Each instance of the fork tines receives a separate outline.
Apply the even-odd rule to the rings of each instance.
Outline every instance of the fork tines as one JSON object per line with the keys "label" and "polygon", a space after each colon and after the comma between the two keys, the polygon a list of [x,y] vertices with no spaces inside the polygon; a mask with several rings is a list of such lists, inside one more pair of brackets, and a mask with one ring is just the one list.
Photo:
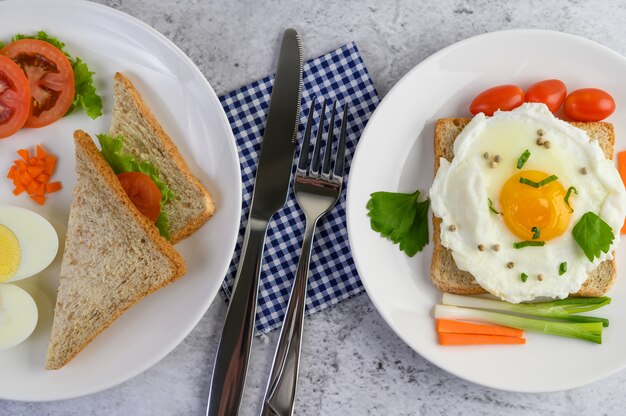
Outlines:
{"label": "fork tines", "polygon": [[[337,112],[337,102],[334,102],[331,111],[327,137],[324,144],[323,136],[326,113],[326,100],[322,100],[322,107],[318,124],[317,129],[311,164],[309,166],[309,155],[311,151],[311,136],[313,121],[317,100],[314,98],[309,110],[307,123],[305,131],[298,164],[298,171],[312,175],[323,175],[331,178],[331,171],[333,144],[335,136],[335,116]],[[340,180],[343,178],[344,170],[345,147],[347,124],[347,103],[343,108],[343,112],[339,137],[334,164],[332,171],[332,178]],[[323,145],[325,146],[324,157],[320,160]]]}

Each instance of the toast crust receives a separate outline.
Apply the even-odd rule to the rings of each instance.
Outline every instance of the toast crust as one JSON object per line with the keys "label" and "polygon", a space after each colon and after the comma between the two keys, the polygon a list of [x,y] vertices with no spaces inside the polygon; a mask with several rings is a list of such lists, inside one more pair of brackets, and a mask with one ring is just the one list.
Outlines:
{"label": "toast crust", "polygon": [[[77,151],[81,150],[86,154],[97,171],[102,177],[113,192],[121,205],[120,208],[128,211],[145,234],[156,246],[159,252],[165,256],[173,268],[172,278],[157,285],[150,287],[143,293],[138,293],[136,297],[114,313],[109,321],[92,334],[88,339],[68,356],[60,360],[52,360],[50,347],[44,368],[52,370],[58,369],[66,365],[92,341],[126,311],[142,299],[183,276],[186,272],[186,267],[183,257],[159,233],[157,228],[136,208],[122,187],[114,172],[99,152],[90,136],[80,129],[74,132],[75,143]],[[52,344],[54,332],[53,330],[50,342]],[[67,253],[64,249],[64,259]]]}
{"label": "toast crust", "polygon": [[211,195],[196,177],[192,174],[178,149],[171,139],[164,130],[130,80],[123,73],[115,72],[114,81],[122,84],[129,93],[132,98],[135,105],[156,133],[156,137],[162,144],[186,179],[196,187],[201,194],[204,201],[205,210],[187,224],[188,225],[176,233],[171,235],[171,243],[174,244],[189,236],[209,220],[214,213],[215,209],[215,204]]}
{"label": "toast crust", "polygon": [[[451,251],[441,244],[440,233],[441,219],[433,215],[433,242],[434,246],[430,270],[431,280],[434,286],[444,292],[467,295],[487,293],[475,280],[469,272],[459,270],[454,261]],[[445,118],[437,120],[435,125],[434,144],[434,174],[438,171],[441,157],[451,161],[454,156],[453,145],[456,138],[471,120],[470,118]],[[613,285],[617,277],[616,260],[605,260],[595,269],[588,273],[589,277],[583,284],[580,290],[571,295],[585,297],[594,297],[603,296]],[[613,124],[604,122],[593,122],[587,123],[569,122],[574,126],[587,132],[591,140],[598,140],[606,159],[612,159],[615,137]]]}

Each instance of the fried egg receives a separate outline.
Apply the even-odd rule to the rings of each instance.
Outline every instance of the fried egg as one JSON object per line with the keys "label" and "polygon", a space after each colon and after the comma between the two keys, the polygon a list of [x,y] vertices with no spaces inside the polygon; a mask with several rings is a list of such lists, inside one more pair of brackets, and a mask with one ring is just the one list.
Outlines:
{"label": "fried egg", "polygon": [[29,210],[7,205],[0,205],[0,282],[12,282],[36,275],[46,268],[56,257],[59,243],[56,231],[48,221],[39,215]]}
{"label": "fried egg", "polygon": [[[452,163],[442,158],[430,193],[432,210],[441,220],[441,243],[450,250],[459,269],[469,272],[484,289],[504,300],[515,303],[542,298],[564,298],[580,289],[590,271],[603,261],[613,258],[612,251],[619,240],[626,213],[626,191],[613,162],[606,159],[598,143],[591,142],[586,132],[556,118],[544,104],[527,103],[512,111],[495,113],[493,117],[477,114],[456,139]],[[615,237],[609,251],[590,261],[572,235],[572,229],[586,212],[593,212],[611,227]]]}

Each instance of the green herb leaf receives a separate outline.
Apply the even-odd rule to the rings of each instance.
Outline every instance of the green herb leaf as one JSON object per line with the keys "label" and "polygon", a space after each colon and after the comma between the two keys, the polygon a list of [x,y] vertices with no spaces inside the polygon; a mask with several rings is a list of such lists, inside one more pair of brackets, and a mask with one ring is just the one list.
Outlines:
{"label": "green herb leaf", "polygon": [[491,199],[489,197],[488,199],[488,203],[489,211],[494,214],[502,215],[502,213],[496,210]]}
{"label": "green herb leaf", "polygon": [[513,248],[518,249],[531,246],[542,246],[546,245],[544,241],[523,241],[519,242],[513,243]]}
{"label": "green herb leaf", "polygon": [[4,47],[4,44],[1,40],[0,43],[0,49]]}
{"label": "green herb leaf", "polygon": [[574,186],[570,186],[568,189],[564,198],[564,201],[570,211],[570,213],[573,213],[574,211],[572,207],[570,206],[569,199],[572,192],[572,191],[577,195],[579,194]]}
{"label": "green herb leaf", "polygon": [[522,177],[521,176],[519,182],[536,188],[539,188],[548,184],[558,179],[557,175],[552,175],[548,177],[539,182],[535,182],[526,178]]}
{"label": "green herb leaf", "polygon": [[531,231],[534,233],[532,237],[533,240],[539,239],[540,237],[540,230],[539,228],[535,226],[536,227],[532,227]]}
{"label": "green herb leaf", "polygon": [[[156,167],[151,162],[139,162],[131,155],[123,152],[124,140],[122,136],[118,136],[113,138],[107,134],[98,134],[97,137],[100,143],[102,150],[101,152],[113,170],[115,174],[130,172],[141,172],[147,174],[154,182],[161,192],[161,208],[176,196],[161,177]],[[160,231],[162,236],[169,239],[169,219],[166,213],[162,210],[157,219],[156,224]]]}
{"label": "green herb leaf", "polygon": [[12,41],[24,39],[37,39],[51,44],[63,52],[71,63],[74,75],[75,87],[75,93],[73,102],[65,115],[71,114],[76,108],[84,108],[88,116],[95,119],[102,115],[102,99],[97,93],[94,84],[93,76],[95,73],[90,71],[86,63],[79,58],[72,57],[65,49],[65,44],[55,37],[48,35],[45,31],[40,31],[35,35],[31,35],[17,34],[13,36]]}
{"label": "green herb leaf", "polygon": [[595,258],[600,257],[602,252],[607,253],[615,238],[612,229],[604,220],[591,211],[584,214],[573,228],[572,233],[575,240],[581,248],[589,260],[593,262]]}
{"label": "green herb leaf", "polygon": [[525,282],[527,281],[528,275],[525,273],[521,273],[520,277],[522,282],[526,283]]}
{"label": "green herb leaf", "polygon": [[519,158],[517,164],[517,168],[520,169],[522,168],[527,161],[531,155],[531,154],[528,149],[526,149]]}
{"label": "green herb leaf", "polygon": [[559,275],[562,275],[566,273],[567,271],[567,262],[562,262],[559,266]]}
{"label": "green herb leaf", "polygon": [[395,244],[399,244],[399,248],[411,257],[421,250],[429,242],[428,223],[428,211],[430,200],[418,201],[421,192],[417,191],[411,194],[384,192],[376,192],[372,194],[367,206],[371,227],[375,231],[380,233],[383,237],[388,238]]}

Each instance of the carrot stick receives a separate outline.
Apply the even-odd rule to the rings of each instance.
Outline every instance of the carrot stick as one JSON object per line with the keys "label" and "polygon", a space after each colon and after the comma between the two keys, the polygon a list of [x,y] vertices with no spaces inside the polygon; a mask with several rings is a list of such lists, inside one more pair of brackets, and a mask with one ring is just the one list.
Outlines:
{"label": "carrot stick", "polygon": [[[622,180],[625,185],[626,185],[626,151],[623,151],[618,153],[618,170]],[[621,234],[626,234],[626,220],[621,230]]]}
{"label": "carrot stick", "polygon": [[495,335],[511,337],[522,337],[524,333],[523,330],[502,326],[480,324],[444,319],[439,319],[435,322],[438,333],[474,334],[491,335]]}
{"label": "carrot stick", "polygon": [[512,337],[496,335],[468,334],[439,333],[439,344],[443,346],[450,346],[455,345],[459,346],[464,345],[477,345],[500,344],[525,344],[526,342],[525,338],[517,337]]}

